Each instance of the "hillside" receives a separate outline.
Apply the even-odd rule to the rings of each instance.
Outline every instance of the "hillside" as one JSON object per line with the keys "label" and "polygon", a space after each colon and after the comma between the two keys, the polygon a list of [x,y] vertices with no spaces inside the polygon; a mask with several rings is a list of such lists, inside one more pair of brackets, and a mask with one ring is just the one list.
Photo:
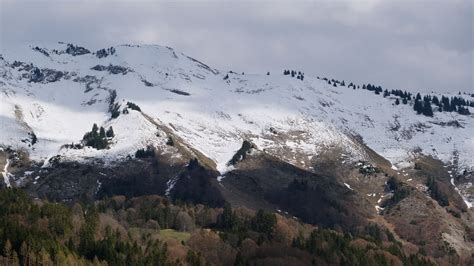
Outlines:
{"label": "hillside", "polygon": [[[473,248],[474,156],[474,115],[468,113],[474,100],[471,94],[430,94],[428,103],[434,114],[417,114],[415,93],[409,98],[360,84],[355,85],[309,74],[287,72],[254,74],[218,70],[171,48],[154,45],[121,45],[93,51],[73,44],[56,43],[52,44],[14,44],[2,46],[0,53],[0,149],[0,164],[5,186],[21,187],[34,197],[67,203],[88,202],[117,195],[132,197],[156,194],[187,203],[223,207],[226,202],[236,206],[276,212],[287,218],[356,234],[374,222],[392,232],[408,254],[425,254],[440,263],[452,262],[468,263]],[[452,107],[435,103],[434,97],[451,99]],[[430,225],[425,234],[416,239],[424,224]],[[455,105],[454,97],[463,98],[465,105]]]}

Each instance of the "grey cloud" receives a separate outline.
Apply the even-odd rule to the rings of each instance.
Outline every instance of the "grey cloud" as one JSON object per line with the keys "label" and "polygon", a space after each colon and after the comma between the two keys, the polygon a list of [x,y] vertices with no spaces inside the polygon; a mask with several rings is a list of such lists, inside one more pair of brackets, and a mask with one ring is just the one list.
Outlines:
{"label": "grey cloud", "polygon": [[473,90],[473,5],[471,0],[433,1],[422,0],[408,1],[389,1],[375,0],[353,1],[346,0],[332,1],[263,1],[256,2],[228,1],[189,1],[167,2],[145,1],[14,1],[2,0],[1,5],[1,41],[31,40],[36,41],[69,41],[95,48],[123,43],[154,43],[170,46],[220,69],[258,73],[275,72],[279,73],[286,68],[302,70],[307,74],[327,76],[362,83],[372,82],[391,88],[414,88],[422,90]]}

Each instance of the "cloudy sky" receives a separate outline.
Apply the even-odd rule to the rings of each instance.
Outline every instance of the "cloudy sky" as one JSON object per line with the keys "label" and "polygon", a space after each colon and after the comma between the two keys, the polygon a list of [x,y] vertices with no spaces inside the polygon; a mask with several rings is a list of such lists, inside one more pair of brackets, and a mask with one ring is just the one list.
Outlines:
{"label": "cloudy sky", "polygon": [[117,44],[130,43],[138,44],[151,43],[169,46],[205,62],[218,69],[250,73],[282,72],[286,68],[301,70],[308,74],[326,76],[361,83],[371,82],[390,88],[411,88],[426,91],[474,91],[473,64],[473,0],[398,0],[266,1],[166,1],[39,0],[0,0],[1,24],[0,43],[15,41],[65,41],[83,45],[94,49]]}

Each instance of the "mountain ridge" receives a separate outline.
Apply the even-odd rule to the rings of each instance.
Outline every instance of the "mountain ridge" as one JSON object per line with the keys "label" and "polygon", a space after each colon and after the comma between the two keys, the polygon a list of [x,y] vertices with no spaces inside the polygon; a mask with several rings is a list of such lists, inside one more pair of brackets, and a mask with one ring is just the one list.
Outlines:
{"label": "mountain ridge", "polygon": [[[473,245],[470,237],[462,239],[462,234],[471,235],[472,221],[474,149],[474,115],[456,113],[446,105],[436,104],[433,96],[406,95],[398,91],[389,92],[370,84],[361,86],[288,70],[281,73],[248,74],[217,70],[172,48],[153,45],[138,46],[122,45],[92,51],[72,44],[60,43],[49,46],[27,45],[2,47],[0,61],[0,124],[0,165],[6,186],[22,187],[33,197],[71,203],[82,201],[88,202],[117,195],[132,197],[157,194],[175,201],[221,207],[227,202],[235,206],[277,212],[288,218],[355,233],[372,221],[387,225],[395,236],[435,257],[445,259],[451,247],[464,261]],[[424,222],[433,226],[419,240],[414,237]],[[420,104],[434,113],[414,108]],[[416,206],[403,213],[398,210],[408,206]],[[448,98],[472,96],[451,94]]]}

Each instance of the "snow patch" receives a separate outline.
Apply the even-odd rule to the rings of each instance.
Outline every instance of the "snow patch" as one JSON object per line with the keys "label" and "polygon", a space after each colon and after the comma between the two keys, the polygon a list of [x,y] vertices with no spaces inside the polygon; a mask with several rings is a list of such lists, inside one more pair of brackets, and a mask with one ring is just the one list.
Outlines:
{"label": "snow patch", "polygon": [[353,190],[349,184],[345,183],[344,184],[345,186],[351,190]]}
{"label": "snow patch", "polygon": [[8,168],[10,164],[10,160],[8,159],[6,159],[6,163],[2,172],[2,175],[4,179],[4,181],[7,187],[11,187],[10,181],[10,177],[14,176],[8,172]]}
{"label": "snow patch", "polygon": [[461,197],[467,206],[468,208],[472,208],[473,207],[473,203],[468,200],[467,197],[464,196],[461,192],[458,187],[456,187],[454,182],[454,178],[451,178],[450,181],[456,191]]}

